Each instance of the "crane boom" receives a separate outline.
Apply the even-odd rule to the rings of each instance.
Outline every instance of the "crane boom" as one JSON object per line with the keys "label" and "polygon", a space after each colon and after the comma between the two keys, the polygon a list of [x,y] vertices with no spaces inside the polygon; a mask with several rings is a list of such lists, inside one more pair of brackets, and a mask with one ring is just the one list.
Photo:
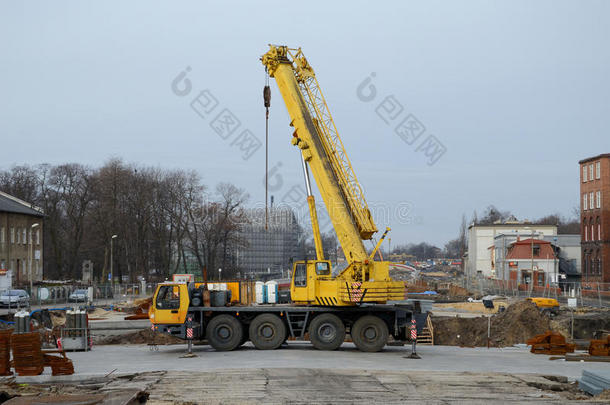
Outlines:
{"label": "crane boom", "polygon": [[[308,193],[307,199],[310,212],[317,260],[294,261],[291,283],[291,298],[296,305],[318,305],[351,306],[366,303],[384,303],[390,300],[404,299],[404,283],[392,280],[389,274],[389,261],[374,261],[374,256],[382,241],[383,236],[371,254],[367,255],[363,240],[369,240],[377,230],[357,179],[335,125],[313,70],[300,49],[294,49],[283,46],[270,45],[270,50],[260,58],[270,76],[275,79],[291,119],[290,125],[294,128],[292,144],[300,148]],[[307,167],[311,170],[346,258],[348,265],[340,274],[333,276],[330,263],[323,255],[314,198],[310,190]]]}
{"label": "crane boom", "polygon": [[304,159],[310,166],[340,243],[349,262],[366,260],[368,256],[362,240],[369,240],[377,230],[361,188],[348,157],[313,70],[300,49],[292,49],[285,46],[270,45],[270,49],[262,58],[263,63],[267,68],[270,76],[275,78],[292,120],[290,125],[294,127],[293,144],[300,147]]}

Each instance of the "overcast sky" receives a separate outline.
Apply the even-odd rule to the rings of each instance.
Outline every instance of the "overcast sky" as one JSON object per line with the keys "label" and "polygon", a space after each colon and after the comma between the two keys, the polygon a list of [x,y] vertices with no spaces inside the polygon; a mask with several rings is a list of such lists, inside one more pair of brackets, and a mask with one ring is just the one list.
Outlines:
{"label": "overcast sky", "polygon": [[[247,128],[256,139],[264,140],[263,71],[259,58],[271,43],[301,46],[314,68],[350,158],[380,228],[392,226],[392,244],[427,241],[441,245],[457,235],[461,217],[492,204],[528,219],[556,212],[569,215],[578,202],[578,159],[610,151],[610,1],[478,1],[316,2],[168,2],[140,1],[0,2],[0,169],[22,164],[78,162],[98,167],[113,156],[144,165],[197,170],[209,187],[226,180],[248,190],[251,205],[264,203],[264,148],[240,151],[240,134]],[[281,165],[272,178],[275,201],[288,201],[292,186],[303,187],[298,152],[290,143],[289,118],[273,79],[270,127],[270,166]],[[241,124],[232,134],[216,133],[211,124],[226,108]],[[208,115],[199,116],[190,106],[205,89],[217,103]],[[400,138],[394,128],[414,116],[426,130]],[[174,94],[171,82],[188,67],[189,92],[183,80],[177,86],[185,95]],[[427,148],[433,139],[439,141],[438,149]]]}

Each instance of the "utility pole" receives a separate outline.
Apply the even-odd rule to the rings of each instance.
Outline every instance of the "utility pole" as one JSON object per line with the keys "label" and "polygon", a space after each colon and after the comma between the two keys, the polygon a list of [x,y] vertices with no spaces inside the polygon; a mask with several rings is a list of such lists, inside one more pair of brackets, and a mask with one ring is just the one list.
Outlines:
{"label": "utility pole", "polygon": [[[30,299],[32,299],[33,289],[33,275],[32,273],[33,267],[32,263],[33,259],[33,241],[34,243],[33,234],[33,230],[40,225],[38,224],[40,223],[35,223],[31,225],[30,234],[30,248],[29,269],[30,293]],[[9,303],[10,301],[10,296],[9,298]],[[27,243],[27,238],[26,241]]]}
{"label": "utility pole", "polygon": [[111,282],[114,276],[113,269],[113,240],[117,238],[119,236],[115,234],[116,235],[112,235],[111,239],[110,260],[110,280]]}

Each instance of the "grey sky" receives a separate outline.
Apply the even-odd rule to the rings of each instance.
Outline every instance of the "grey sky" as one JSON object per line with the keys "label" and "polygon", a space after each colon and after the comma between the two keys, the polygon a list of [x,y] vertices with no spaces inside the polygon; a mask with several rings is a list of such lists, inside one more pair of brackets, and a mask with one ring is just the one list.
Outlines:
{"label": "grey sky", "polygon": [[[264,152],[262,148],[246,161],[230,140],[223,140],[188,105],[200,90],[208,89],[219,100],[219,108],[228,108],[261,140],[264,136],[264,109],[262,105],[263,69],[258,59],[270,43],[301,46],[315,69],[342,138],[370,205],[393,213],[388,219],[377,218],[379,228],[392,225],[392,244],[425,241],[441,244],[456,236],[462,213],[469,215],[491,204],[513,211],[519,218],[532,218],[555,212],[569,214],[578,203],[578,159],[609,151],[610,105],[610,2],[591,1],[345,2],[259,2],[154,2],[150,1],[46,2],[0,2],[0,129],[2,157],[0,165],[77,162],[98,166],[112,156],[147,165],[198,170],[208,186],[227,180],[249,190],[252,204],[263,202]],[[425,155],[403,142],[375,112],[376,105],[391,94],[426,126],[425,135],[434,134],[448,150],[435,165],[429,166]],[[271,165],[281,162],[282,189],[274,192],[277,201],[294,185],[303,186],[297,151],[290,144],[289,119],[277,88],[272,80],[271,135]],[[181,98],[171,92],[171,81],[189,65],[193,93]],[[357,86],[373,71],[378,95],[374,102],[364,103],[356,95]],[[402,202],[412,206],[411,223],[399,220],[394,214]]]}

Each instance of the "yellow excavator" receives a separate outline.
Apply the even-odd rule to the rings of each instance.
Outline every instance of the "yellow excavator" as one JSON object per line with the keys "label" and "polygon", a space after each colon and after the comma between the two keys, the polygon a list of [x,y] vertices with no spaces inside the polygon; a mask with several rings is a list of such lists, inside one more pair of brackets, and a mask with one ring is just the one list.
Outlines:
{"label": "yellow excavator", "polygon": [[[293,129],[291,142],[300,149],[317,260],[294,262],[291,286],[291,298],[296,305],[317,305],[350,306],[366,303],[384,303],[390,300],[400,300],[404,298],[404,283],[391,280],[389,273],[389,261],[375,261],[375,256],[389,229],[386,230],[371,253],[367,252],[363,241],[372,239],[377,229],[363,194],[313,70],[300,48],[294,49],[283,46],[270,45],[269,51],[260,58],[270,77],[275,79],[291,119],[290,125]],[[348,265],[339,275],[332,277],[330,262],[325,260],[317,217],[315,202],[311,189],[309,168],[315,179]]]}

